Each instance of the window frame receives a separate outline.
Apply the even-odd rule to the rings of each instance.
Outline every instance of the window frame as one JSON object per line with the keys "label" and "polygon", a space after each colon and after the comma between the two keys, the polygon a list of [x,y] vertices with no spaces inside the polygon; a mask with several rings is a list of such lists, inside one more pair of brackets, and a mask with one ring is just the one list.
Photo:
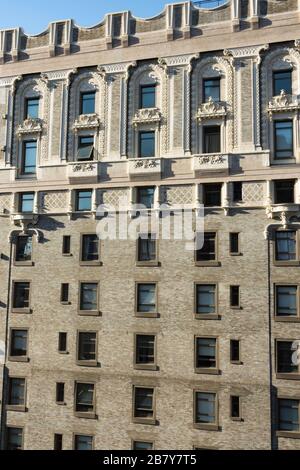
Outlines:
{"label": "window frame", "polygon": [[[156,425],[156,387],[151,385],[133,385],[133,390],[132,411],[132,423],[143,424]],[[152,399],[152,418],[138,417],[135,415],[136,411],[136,390],[138,389],[153,390]]]}
{"label": "window frame", "polygon": [[[153,109],[157,107],[157,84],[153,83],[154,84],[140,84],[139,89],[139,109]],[[145,88],[154,88],[154,106],[150,107],[151,108],[142,106],[143,102],[143,89],[147,89]]]}
{"label": "window frame", "polygon": [[[296,380],[300,380],[300,365],[296,366],[298,367],[298,372],[279,372],[278,367],[279,363],[278,344],[281,343],[288,342],[293,343],[298,340],[294,339],[291,339],[275,338],[275,368],[276,378],[279,379]],[[299,418],[300,420],[300,416],[299,414]]]}
{"label": "window frame", "polygon": [[[63,235],[62,246],[62,255],[65,256],[72,256],[71,249],[71,239],[72,241],[71,235]],[[66,241],[68,238],[68,245],[69,251],[66,250],[66,245],[67,245]]]}
{"label": "window frame", "polygon": [[[93,191],[93,189],[76,189],[75,192],[75,212],[80,213],[78,214],[84,213],[88,213],[92,212]],[[84,210],[79,209],[79,202],[80,198],[79,197],[79,193],[83,193],[84,192],[89,193],[91,194],[90,201],[90,209],[82,209]],[[87,199],[89,198],[85,198],[83,199]]]}
{"label": "window frame", "polygon": [[[63,355],[67,355],[68,353],[68,332],[64,331],[59,331],[58,334],[57,350],[59,354]],[[62,334],[66,335],[65,338],[65,345],[66,345],[64,350],[60,349],[60,339]]]}
{"label": "window frame", "polygon": [[[157,333],[153,333],[137,332],[138,333],[134,333],[134,345],[133,352],[134,350],[134,355],[133,359],[134,369],[141,370],[151,370],[155,371],[158,370],[157,361]],[[139,336],[153,336],[154,338],[154,345],[153,349],[154,353],[154,359],[153,363],[145,363],[145,364],[137,362],[137,340]]]}
{"label": "window frame", "polygon": [[[80,115],[89,115],[96,114],[96,90],[84,91],[82,90],[80,93],[80,98],[79,107]],[[94,95],[94,112],[92,113],[83,113],[83,96],[85,95]]]}
{"label": "window frame", "polygon": [[21,443],[21,447],[16,450],[24,450],[24,432],[25,428],[24,426],[14,425],[6,425],[5,430],[5,447],[7,451],[8,449],[8,430],[13,429],[17,429],[21,430],[22,434]]}
{"label": "window frame", "polygon": [[[27,408],[26,409],[27,397],[27,377],[17,375],[17,376],[13,375],[8,377],[8,391],[7,398],[6,407],[5,407],[7,411],[26,412]],[[22,404],[17,404],[19,405],[9,403],[11,399],[11,390],[12,392],[11,381],[13,380],[23,380],[24,382],[24,400]]]}
{"label": "window frame", "polygon": [[[241,232],[229,232],[229,255],[232,256],[240,256],[241,254],[241,242],[240,238]],[[237,236],[237,251],[232,251],[232,237],[233,235]]]}
{"label": "window frame", "polygon": [[[209,95],[206,100],[205,86],[205,82],[209,81],[218,81],[219,95],[219,100],[215,101],[213,100],[214,102],[219,103],[221,102],[221,76],[216,77],[203,77],[202,80],[202,102],[203,104],[207,102],[208,102]],[[216,88],[218,87],[213,87]]]}
{"label": "window frame", "polygon": [[[213,260],[198,260],[197,257],[197,251],[195,248],[194,252],[194,256],[195,266],[206,267],[217,267],[221,266],[221,262],[219,260],[219,234],[217,230],[212,229],[210,230],[205,230],[204,235],[204,242],[205,240],[205,234],[215,234],[215,239],[214,237],[215,243],[215,249],[214,251],[215,255],[215,259]],[[195,235],[195,239],[200,234],[196,233]]]}
{"label": "window frame", "polygon": [[[91,280],[81,280],[80,282],[79,280],[78,301],[78,314],[81,316],[99,316],[101,315],[100,308],[100,283],[99,281]],[[97,295],[96,302],[96,310],[83,310],[81,309],[82,303],[81,304],[82,298],[82,285],[84,284],[93,284],[97,285],[97,289],[96,291]]]}
{"label": "window frame", "polygon": [[[40,114],[40,110],[41,96],[26,96],[24,102],[24,120],[30,119],[34,119],[35,120],[39,119]],[[28,115],[29,105],[28,107],[29,101],[34,101],[32,100],[38,101],[38,105],[37,110],[38,110],[37,117],[32,117]]]}
{"label": "window frame", "polygon": [[[131,442],[131,450],[135,451],[133,450],[139,451],[135,449],[135,443],[141,443],[150,444],[152,446],[151,451],[155,450],[155,443],[153,439],[153,441],[149,441],[145,439],[146,440],[138,439],[132,439]],[[139,450],[142,451],[142,449]],[[148,450],[143,450],[146,451]],[[149,450],[150,452],[150,449]]]}
{"label": "window frame", "polygon": [[[242,397],[239,395],[234,394],[230,394],[229,402],[230,412],[230,419],[233,421],[235,421],[239,422],[243,421]],[[232,399],[234,398],[238,398],[239,400],[239,416],[233,416],[233,406]]]}
{"label": "window frame", "polygon": [[289,72],[291,76],[290,78],[291,82],[291,93],[285,92],[288,94],[293,94],[293,71],[290,67],[290,69],[276,69],[272,70],[272,95],[273,97],[278,96],[280,96],[275,94],[275,81],[276,83],[275,75],[279,74],[280,73],[285,73]]}
{"label": "window frame", "polygon": [[[65,399],[65,382],[55,382],[55,403],[58,405],[66,405]],[[57,399],[58,397],[58,385],[63,385],[63,397],[64,399],[61,401]]]}
{"label": "window frame", "polygon": [[[288,395],[282,394],[280,393],[277,398],[276,403],[276,417],[277,427],[276,436],[278,437],[295,438],[300,439],[300,395],[298,394],[292,395]],[[280,408],[279,401],[281,400],[297,400],[298,402],[298,411],[299,429],[298,431],[294,431],[284,430],[279,429],[280,423]]]}
{"label": "window frame", "polygon": [[[98,343],[99,339],[98,336],[98,331],[94,330],[83,330],[79,329],[81,330],[77,330],[76,341],[76,363],[78,366],[91,367],[98,367]],[[80,335],[83,334],[95,334],[96,338],[95,339],[95,359],[91,360],[85,360],[87,359],[81,360],[79,359],[80,347]]]}
{"label": "window frame", "polygon": [[[242,358],[242,340],[239,338],[230,338],[229,346],[230,350],[229,352],[230,354],[230,364],[235,365],[243,365]],[[238,360],[232,359],[232,344],[233,342],[237,342],[239,345],[239,358]]]}
{"label": "window frame", "polygon": [[[222,206],[222,190],[225,184],[216,182],[217,183],[202,183],[202,187],[203,199],[204,208],[221,208]],[[209,187],[214,187],[212,186],[219,187],[218,196],[219,194],[219,203],[220,204],[216,205],[207,204],[207,194],[206,192]]]}
{"label": "window frame", "polygon": [[[273,245],[273,262],[274,266],[299,266],[300,264],[300,241],[299,230],[296,229],[294,230],[290,228],[286,230],[287,229],[278,228],[280,229],[275,230],[274,234]],[[295,243],[296,251],[295,260],[281,260],[277,259],[277,233],[279,233],[280,232],[295,232]]]}
{"label": "window frame", "polygon": [[[79,433],[75,432],[74,434],[73,432],[73,437],[72,441],[73,445],[72,446],[73,450],[76,450],[76,438],[79,437],[91,437],[92,439],[92,451],[95,450],[95,435],[93,434]],[[79,449],[78,452],[80,451]]]}
{"label": "window frame", "polygon": [[[74,386],[74,415],[79,418],[94,419],[96,419],[96,382],[94,381],[89,381],[89,382],[81,380],[76,380]],[[93,387],[93,402],[92,400],[93,411],[88,411],[86,412],[77,410],[77,394],[78,386],[79,384],[88,385],[92,385]]]}
{"label": "window frame", "polygon": [[[221,315],[219,313],[219,290],[218,283],[214,282],[201,282],[197,281],[195,282],[194,283],[194,315],[195,319],[202,320],[219,320],[221,319]],[[214,295],[215,299],[215,312],[213,313],[199,313],[198,310],[198,286],[211,286],[211,285],[215,286],[215,291]]]}
{"label": "window frame", "polygon": [[[240,310],[242,309],[241,304],[241,286],[239,285],[231,285],[229,286],[230,302],[230,309],[234,310]],[[237,305],[234,305],[233,302],[234,293],[233,291],[234,289],[238,289],[238,301]]]}
{"label": "window frame", "polygon": [[[9,334],[9,348],[8,353],[9,351],[8,360],[11,362],[29,362],[29,356],[28,352],[29,346],[29,328],[25,327],[10,327]],[[26,355],[22,356],[14,356],[12,353],[12,346],[13,332],[15,332],[16,331],[26,331],[27,335],[26,340]]]}
{"label": "window frame", "polygon": [[[282,282],[278,283],[274,283],[273,287],[274,293],[274,317],[275,321],[280,322],[300,322],[300,285],[298,284],[294,284],[287,282]],[[281,287],[296,287],[296,306],[297,312],[295,316],[290,315],[288,316],[278,315],[278,288]]]}
{"label": "window frame", "polygon": [[[274,161],[285,161],[294,160],[296,155],[295,148],[294,124],[294,119],[292,118],[285,118],[281,119],[275,119],[273,122],[273,157]],[[276,127],[276,123],[279,123],[291,123],[291,149],[287,148],[288,149],[282,149],[281,152],[286,151],[284,152],[292,150],[291,151],[292,155],[291,155],[287,157],[281,157],[277,155],[277,152],[280,151],[277,147],[276,131],[277,131]]]}
{"label": "window frame", "polygon": [[[30,214],[34,213],[35,196],[35,192],[27,191],[23,192],[18,193],[18,212],[22,214]],[[32,201],[32,210],[30,211],[23,211],[22,208],[22,197],[26,195],[31,195],[33,196]]]}
{"label": "window frame", "polygon": [[[150,129],[152,130],[144,129],[145,130],[140,129],[137,136],[138,138],[138,156],[136,157],[143,159],[154,159],[157,155],[156,147],[157,141],[157,134],[156,130]],[[153,155],[149,156],[150,155],[142,155],[142,134],[152,134],[153,136],[153,144],[154,150]]]}
{"label": "window frame", "polygon": [[[212,155],[216,154],[217,155],[221,153],[222,153],[222,125],[220,124],[206,124],[202,126],[202,152],[200,152],[204,155]],[[218,151],[210,152],[206,152],[206,146],[209,147],[206,145],[207,129],[210,128],[218,128],[219,130],[219,149]],[[212,131],[211,134],[213,134]]]}
{"label": "window frame", "polygon": [[[288,205],[295,204],[296,196],[296,179],[294,178],[288,178],[284,179],[277,179],[273,180],[274,192],[274,204],[280,206],[284,205],[282,206]],[[293,183],[293,201],[291,202],[278,202],[277,197],[278,199],[277,191],[277,187],[278,183],[286,183],[288,182]]]}
{"label": "window frame", "polygon": [[[79,264],[82,266],[101,266],[102,264],[100,259],[101,249],[101,241],[97,235],[96,233],[86,232],[82,232],[80,235],[80,245],[79,260]],[[93,260],[89,261],[87,260],[83,260],[83,256],[84,250],[83,251],[84,238],[89,236],[96,236],[98,240],[98,260]]]}
{"label": "window frame", "polygon": [[[193,392],[194,396],[193,403],[193,427],[196,429],[211,431],[218,431],[219,429],[219,399],[218,392],[214,390],[202,390],[198,388],[195,388]],[[197,393],[214,394],[215,396],[215,419],[214,423],[198,423],[196,418],[197,412]]]}
{"label": "window frame", "polygon": [[[34,266],[33,256],[33,252],[34,238],[33,234],[18,234],[15,240],[14,247],[13,261],[15,266]],[[17,260],[18,247],[18,243],[20,238],[30,238],[32,239],[31,248],[31,259],[26,261]]]}
{"label": "window frame", "polygon": [[[218,375],[220,374],[219,363],[219,351],[220,353],[219,344],[219,336],[196,335],[195,335],[194,340],[194,365],[195,373],[200,374]],[[197,367],[198,349],[198,340],[201,339],[210,339],[215,340],[215,367],[207,368],[209,367]]]}
{"label": "window frame", "polygon": [[[155,318],[159,317],[158,308],[158,282],[156,281],[150,281],[146,280],[144,281],[140,280],[142,281],[136,281],[135,284],[135,315],[136,317],[145,318]],[[138,310],[139,304],[139,286],[141,285],[155,285],[155,308],[153,312],[141,312]]]}
{"label": "window frame", "polygon": [[[26,314],[31,314],[32,312],[31,306],[32,288],[32,284],[31,280],[25,279],[20,279],[16,280],[13,280],[12,283],[11,307],[11,313]],[[28,295],[28,307],[22,307],[24,308],[19,307],[15,307],[15,303],[16,287],[17,284],[21,284],[24,283],[29,284],[28,289],[29,294]]]}
{"label": "window frame", "polygon": [[[90,162],[95,161],[95,149],[96,151],[95,142],[95,134],[81,134],[77,136],[77,145],[76,158],[75,162],[80,163]],[[79,150],[84,149],[90,147],[90,151],[87,158],[83,159],[84,158],[79,158],[78,153],[79,155]],[[85,138],[91,138],[93,142],[89,144],[82,144],[81,140]]]}
{"label": "window frame", "polygon": [[[29,139],[27,140],[23,140],[22,143],[22,155],[21,162],[20,175],[23,177],[35,177],[37,173],[37,169],[38,149],[39,144],[37,139]],[[26,144],[31,144],[29,143],[34,143],[36,144],[35,161],[35,171],[31,172],[27,172],[25,171],[26,165],[25,167],[26,153]]]}
{"label": "window frame", "polygon": [[[138,236],[136,243],[136,265],[139,266],[146,266],[144,267],[150,266],[154,267],[159,266],[158,257],[159,250],[158,243],[159,238],[158,237],[156,233],[154,234],[149,233],[147,234],[143,233],[139,233]],[[152,239],[155,243],[155,259],[153,260],[139,260],[140,250],[140,242],[142,238],[140,238],[144,235],[148,235],[148,241],[150,236],[154,235],[156,237]]]}

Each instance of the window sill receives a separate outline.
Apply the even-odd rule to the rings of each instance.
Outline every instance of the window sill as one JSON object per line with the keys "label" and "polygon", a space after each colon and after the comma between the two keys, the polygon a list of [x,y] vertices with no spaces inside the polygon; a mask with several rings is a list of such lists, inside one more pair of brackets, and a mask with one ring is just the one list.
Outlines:
{"label": "window sill", "polygon": [[195,373],[198,374],[216,375],[220,375],[221,373],[222,372],[218,369],[212,368],[211,369],[207,368],[195,368]]}
{"label": "window sill", "polygon": [[243,253],[239,252],[235,253],[231,253],[230,251],[229,255],[233,257],[239,257],[243,256]]}
{"label": "window sill", "polygon": [[79,264],[81,266],[89,266],[87,267],[96,266],[101,266],[104,264],[100,261],[80,261]]}
{"label": "window sill", "polygon": [[23,261],[25,262],[19,261],[14,261],[14,266],[19,267],[32,267],[36,264],[32,261]]}
{"label": "window sill", "polygon": [[296,261],[274,261],[274,266],[281,267],[286,267],[290,266],[291,267],[296,266],[300,266],[300,261],[298,260],[294,260]]}
{"label": "window sill", "polygon": [[137,370],[142,370],[157,371],[159,370],[157,365],[155,364],[134,364],[134,369]]}
{"label": "window sill", "polygon": [[243,310],[243,307],[241,306],[230,306],[230,309],[233,310]]}
{"label": "window sill", "polygon": [[243,422],[244,421],[243,418],[239,417],[230,417],[231,421],[236,422]]}
{"label": "window sill", "polygon": [[137,261],[136,264],[137,267],[160,267],[160,263],[157,261]]}
{"label": "window sill", "polygon": [[92,310],[90,311],[79,310],[78,313],[79,316],[101,316],[101,312],[97,310],[93,311]]}
{"label": "window sill", "polygon": [[138,418],[134,417],[133,419],[133,423],[138,424],[152,425],[156,425],[157,423],[155,419],[145,418]]}
{"label": "window sill", "polygon": [[62,253],[62,256],[65,257],[71,257],[74,255],[70,253]]}
{"label": "window sill", "polygon": [[218,425],[219,424],[208,424],[194,423],[194,427],[195,429],[211,431],[219,431],[220,429]]}
{"label": "window sill", "polygon": [[71,305],[71,302],[69,301],[61,301],[60,304],[66,306],[67,305]]}
{"label": "window sill", "polygon": [[24,412],[22,413],[26,412],[26,406],[24,405],[6,405],[6,409],[7,411]]}
{"label": "window sill", "polygon": [[76,412],[74,413],[75,417],[79,418],[88,419],[97,419],[97,415],[95,413],[85,412],[87,413],[83,412]]}
{"label": "window sill", "polygon": [[292,317],[294,316],[285,316],[287,317],[281,316],[276,316],[275,319],[276,322],[282,322],[295,323],[299,323],[300,321],[300,317],[298,316]]}
{"label": "window sill", "polygon": [[290,380],[300,380],[300,374],[294,373],[276,373],[276,377],[277,379]]}
{"label": "window sill", "polygon": [[67,405],[66,402],[56,402],[56,405],[61,406],[66,406]]}
{"label": "window sill", "polygon": [[196,320],[221,320],[221,316],[217,314],[201,314],[195,313],[194,315]]}
{"label": "window sill", "polygon": [[26,356],[19,356],[21,357],[15,356],[9,356],[8,359],[10,362],[21,362],[25,363],[30,361],[30,359]]}
{"label": "window sill", "polygon": [[241,361],[230,361],[230,364],[235,365],[243,365],[243,362]]}
{"label": "window sill", "polygon": [[195,261],[195,266],[200,267],[219,267],[221,266],[221,262],[217,261]]}
{"label": "window sill", "polygon": [[159,313],[157,312],[148,312],[142,313],[136,312],[135,315],[135,317],[140,318],[159,318]]}
{"label": "window sill", "polygon": [[289,438],[296,439],[300,439],[300,434],[299,432],[287,431],[277,431],[276,434],[277,437]]}
{"label": "window sill", "polygon": [[14,308],[10,311],[13,313],[20,314],[31,314],[32,312],[33,311],[29,308],[25,308],[21,309]]}
{"label": "window sill", "polygon": [[76,363],[78,366],[85,367],[92,367],[94,368],[99,366],[98,362],[96,361],[86,361],[82,360],[84,361],[77,360]]}
{"label": "window sill", "polygon": [[69,352],[67,351],[59,351],[57,352],[61,355],[69,355]]}

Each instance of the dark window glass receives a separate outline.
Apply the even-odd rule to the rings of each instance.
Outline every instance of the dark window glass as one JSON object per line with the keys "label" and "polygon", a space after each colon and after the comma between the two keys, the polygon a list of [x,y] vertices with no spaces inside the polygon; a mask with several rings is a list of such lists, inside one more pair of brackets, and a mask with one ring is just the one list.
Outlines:
{"label": "dark window glass", "polygon": [[273,95],[276,96],[280,95],[280,93],[283,89],[287,94],[292,94],[292,71],[290,70],[284,70],[280,71],[274,71],[273,74]]}
{"label": "dark window glass", "polygon": [[85,412],[89,413],[94,411],[94,384],[81,383],[77,383],[76,390],[76,411],[79,412]]}
{"label": "dark window glass", "polygon": [[144,418],[153,418],[154,413],[153,410],[153,398],[154,392],[153,388],[140,388],[136,387],[135,390],[135,398],[134,415],[135,417]]}
{"label": "dark window glass", "polygon": [[80,110],[81,114],[94,114],[95,112],[95,99],[96,95],[95,92],[85,92],[81,94],[81,103]]}
{"label": "dark window glass", "polygon": [[212,98],[214,102],[219,102],[220,100],[220,78],[209,78],[203,80],[203,101],[206,102],[208,101],[210,97]]}
{"label": "dark window glass", "polygon": [[276,286],[276,316],[297,316],[297,286],[287,285],[282,286]]}
{"label": "dark window glass", "polygon": [[204,241],[202,249],[196,250],[196,260],[202,262],[208,261],[212,261],[216,260],[216,233],[214,232],[205,232],[204,235]]}
{"label": "dark window glass", "polygon": [[156,310],[156,285],[154,284],[139,284],[137,287],[137,297],[138,295],[137,304],[137,311],[140,313],[148,313],[155,312]]}
{"label": "dark window glass", "polygon": [[89,451],[93,450],[93,436],[80,435],[76,435],[75,438],[75,450],[80,451]]}
{"label": "dark window glass", "polygon": [[64,401],[65,384],[63,383],[56,383],[56,402],[59,403],[63,403]]}
{"label": "dark window glass", "polygon": [[203,153],[220,153],[221,149],[220,140],[220,126],[208,126],[203,128]]}
{"label": "dark window glass", "polygon": [[81,361],[96,361],[96,346],[97,336],[95,332],[81,332],[79,333],[78,342],[78,360]]}
{"label": "dark window glass", "polygon": [[294,431],[299,432],[300,428],[299,419],[299,400],[287,399],[278,399],[278,410],[279,414],[278,419],[279,430],[286,431]]}
{"label": "dark window glass", "polygon": [[196,338],[196,368],[216,368],[216,338]]}
{"label": "dark window glass", "polygon": [[140,108],[155,108],[156,104],[156,86],[154,85],[142,85],[140,89]]}
{"label": "dark window glass", "polygon": [[58,351],[61,352],[66,352],[67,350],[67,333],[63,332],[61,332],[59,333],[58,344]]}
{"label": "dark window glass", "polygon": [[287,203],[294,203],[294,191],[295,181],[293,180],[284,180],[282,181],[276,181],[274,182],[275,194],[275,202],[276,204]]}
{"label": "dark window glass", "polygon": [[70,254],[71,240],[71,236],[67,235],[65,235],[64,237],[63,235],[63,240],[62,253],[65,254]]}
{"label": "dark window glass", "polygon": [[238,254],[239,252],[239,233],[230,233],[230,253],[233,254]]}
{"label": "dark window glass", "polygon": [[69,301],[69,285],[68,283],[65,283],[61,284],[61,302],[63,302],[65,303]]}
{"label": "dark window glass", "polygon": [[57,451],[62,451],[63,439],[63,435],[61,434],[54,434],[54,450]]}
{"label": "dark window glass", "polygon": [[277,231],[275,236],[276,238],[276,260],[283,261],[296,260],[296,231]]}
{"label": "dark window glass", "polygon": [[275,143],[274,141],[275,151],[275,158],[278,159],[290,158],[294,156],[293,139],[293,123],[290,119],[289,121],[274,121],[274,137]]}
{"label": "dark window glass", "polygon": [[149,209],[151,209],[154,205],[154,198],[155,188],[153,187],[144,187],[140,188],[137,188],[137,203],[144,206]]}
{"label": "dark window glass", "polygon": [[154,364],[155,360],[155,336],[153,335],[137,335],[136,338],[136,363],[139,364]]}
{"label": "dark window glass", "polygon": [[81,286],[80,306],[80,310],[85,311],[96,311],[97,309],[97,298],[98,284],[96,283],[82,283]]}
{"label": "dark window glass", "polygon": [[279,341],[276,343],[277,347],[277,372],[280,373],[297,373],[298,371],[298,365],[294,364],[293,363],[292,357],[296,349],[292,349],[293,343],[293,341]]}
{"label": "dark window glass", "polygon": [[242,182],[234,182],[233,185],[233,201],[236,202],[240,202],[243,200],[242,189]]}
{"label": "dark window glass", "polygon": [[139,157],[154,157],[155,155],[155,131],[143,131],[139,132]]}
{"label": "dark window glass", "polygon": [[15,282],[14,285],[14,295],[13,308],[20,309],[25,308],[29,308],[29,301],[30,283],[28,282]]}
{"label": "dark window glass", "polygon": [[205,285],[196,285],[196,314],[216,314],[216,285],[209,285],[203,284]]}
{"label": "dark window glass", "polygon": [[7,450],[18,451],[18,450],[22,450],[23,444],[23,429],[21,428],[8,427],[6,433],[6,446]]}
{"label": "dark window glass", "polygon": [[231,417],[234,418],[240,418],[240,397],[238,396],[231,396],[230,401],[231,399]]}
{"label": "dark window glass", "polygon": [[37,119],[39,116],[39,99],[38,97],[36,98],[30,98],[26,99],[26,105],[25,116],[28,120],[28,118]]}
{"label": "dark window glass", "polygon": [[231,307],[239,307],[240,303],[240,287],[238,286],[230,286],[230,303]]}
{"label": "dark window glass", "polygon": [[95,234],[91,234],[93,235],[83,235],[82,240],[82,261],[98,261],[99,259],[99,239],[97,235]]}
{"label": "dark window glass", "polygon": [[80,136],[78,139],[78,143],[77,160],[80,161],[88,161],[93,160],[94,156],[94,136]]}
{"label": "dark window glass", "polygon": [[32,237],[30,236],[18,236],[17,240],[16,241],[16,255],[15,260],[18,262],[22,262],[31,261],[32,257]]}
{"label": "dark window glass", "polygon": [[34,197],[34,193],[21,193],[19,196],[19,211],[23,213],[32,213],[33,211]]}
{"label": "dark window glass", "polygon": [[156,259],[156,243],[157,243],[155,238],[152,238],[151,234],[147,234],[147,238],[140,236],[138,240],[138,261],[155,261]]}
{"label": "dark window glass", "polygon": [[222,184],[208,183],[210,184],[204,184],[203,187],[203,199],[204,205],[208,207],[212,207],[221,206],[221,196]]}
{"label": "dark window glass", "polygon": [[231,362],[240,362],[240,341],[238,340],[231,340],[230,343],[230,358]]}
{"label": "dark window glass", "polygon": [[152,450],[153,448],[153,444],[154,443],[150,442],[134,441],[133,444],[133,450]]}
{"label": "dark window glass", "polygon": [[11,330],[11,339],[10,352],[10,356],[15,357],[26,357],[27,355],[27,350],[28,332],[29,331],[25,330],[13,329],[15,330]]}
{"label": "dark window glass", "polygon": [[24,378],[10,378],[9,381],[9,392],[8,403],[9,405],[22,406],[25,404],[25,387],[26,383]]}
{"label": "dark window glass", "polygon": [[78,190],[76,194],[76,211],[89,211],[91,210],[92,192],[91,190]]}
{"label": "dark window glass", "polygon": [[22,174],[26,175],[27,174],[35,174],[36,172],[36,163],[37,145],[37,141],[27,141],[23,142],[23,155],[22,170]]}
{"label": "dark window glass", "polygon": [[195,422],[201,424],[201,423],[208,424],[214,424],[216,421],[216,394],[212,393],[196,392],[195,409]]}

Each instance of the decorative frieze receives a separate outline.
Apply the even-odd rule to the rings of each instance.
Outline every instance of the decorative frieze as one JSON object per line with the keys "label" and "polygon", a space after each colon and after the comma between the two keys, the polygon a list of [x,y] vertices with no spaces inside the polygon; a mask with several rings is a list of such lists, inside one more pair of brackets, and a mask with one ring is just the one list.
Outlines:
{"label": "decorative frieze", "polygon": [[300,109],[300,104],[299,99],[297,95],[291,95],[286,93],[285,90],[281,90],[280,95],[276,96],[273,97],[269,102],[268,107],[268,111],[270,120],[272,120],[272,117],[273,113],[295,111]]}
{"label": "decorative frieze", "polygon": [[200,172],[228,172],[230,167],[230,156],[227,154],[205,154],[201,155],[197,155],[193,157],[193,170],[195,173]]}
{"label": "decorative frieze", "polygon": [[200,105],[197,112],[196,117],[197,120],[200,121],[207,119],[225,118],[226,114],[226,108],[220,103],[213,101],[212,97],[209,97],[208,101],[207,102]]}
{"label": "decorative frieze", "polygon": [[150,158],[152,159],[144,158],[129,160],[128,163],[128,172],[130,177],[143,176],[148,177],[146,178],[156,177],[160,178],[162,169],[162,160],[159,158]]}
{"label": "decorative frieze", "polygon": [[24,120],[23,124],[19,125],[17,132],[18,137],[21,138],[23,134],[24,135],[31,134],[35,134],[39,135],[41,134],[43,129],[41,120],[37,118],[28,118]]}
{"label": "decorative frieze", "polygon": [[159,109],[157,108],[146,108],[142,109],[139,109],[134,116],[132,123],[135,128],[140,124],[155,124],[160,123],[161,119],[161,113]]}
{"label": "decorative frieze", "polygon": [[81,115],[76,119],[74,124],[73,127],[74,132],[76,133],[80,130],[84,130],[95,129],[99,128],[100,124],[100,121],[98,116],[95,112],[94,114],[85,114]]}
{"label": "decorative frieze", "polygon": [[67,169],[67,174],[70,182],[78,183],[79,182],[92,183],[96,183],[98,180],[98,162],[77,162],[75,163],[69,163]]}

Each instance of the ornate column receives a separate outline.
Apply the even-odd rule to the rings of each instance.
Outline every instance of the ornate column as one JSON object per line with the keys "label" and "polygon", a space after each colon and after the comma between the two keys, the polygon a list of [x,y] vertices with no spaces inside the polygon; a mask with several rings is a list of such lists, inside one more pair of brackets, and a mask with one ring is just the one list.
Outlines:
{"label": "ornate column", "polygon": [[5,104],[0,117],[2,121],[4,129],[4,134],[1,140],[1,151],[4,156],[4,165],[10,166],[12,158],[13,136],[13,123],[14,119],[15,97],[17,87],[17,83],[23,79],[22,75],[12,77],[0,79],[0,96],[2,96],[1,103],[3,100]]}

